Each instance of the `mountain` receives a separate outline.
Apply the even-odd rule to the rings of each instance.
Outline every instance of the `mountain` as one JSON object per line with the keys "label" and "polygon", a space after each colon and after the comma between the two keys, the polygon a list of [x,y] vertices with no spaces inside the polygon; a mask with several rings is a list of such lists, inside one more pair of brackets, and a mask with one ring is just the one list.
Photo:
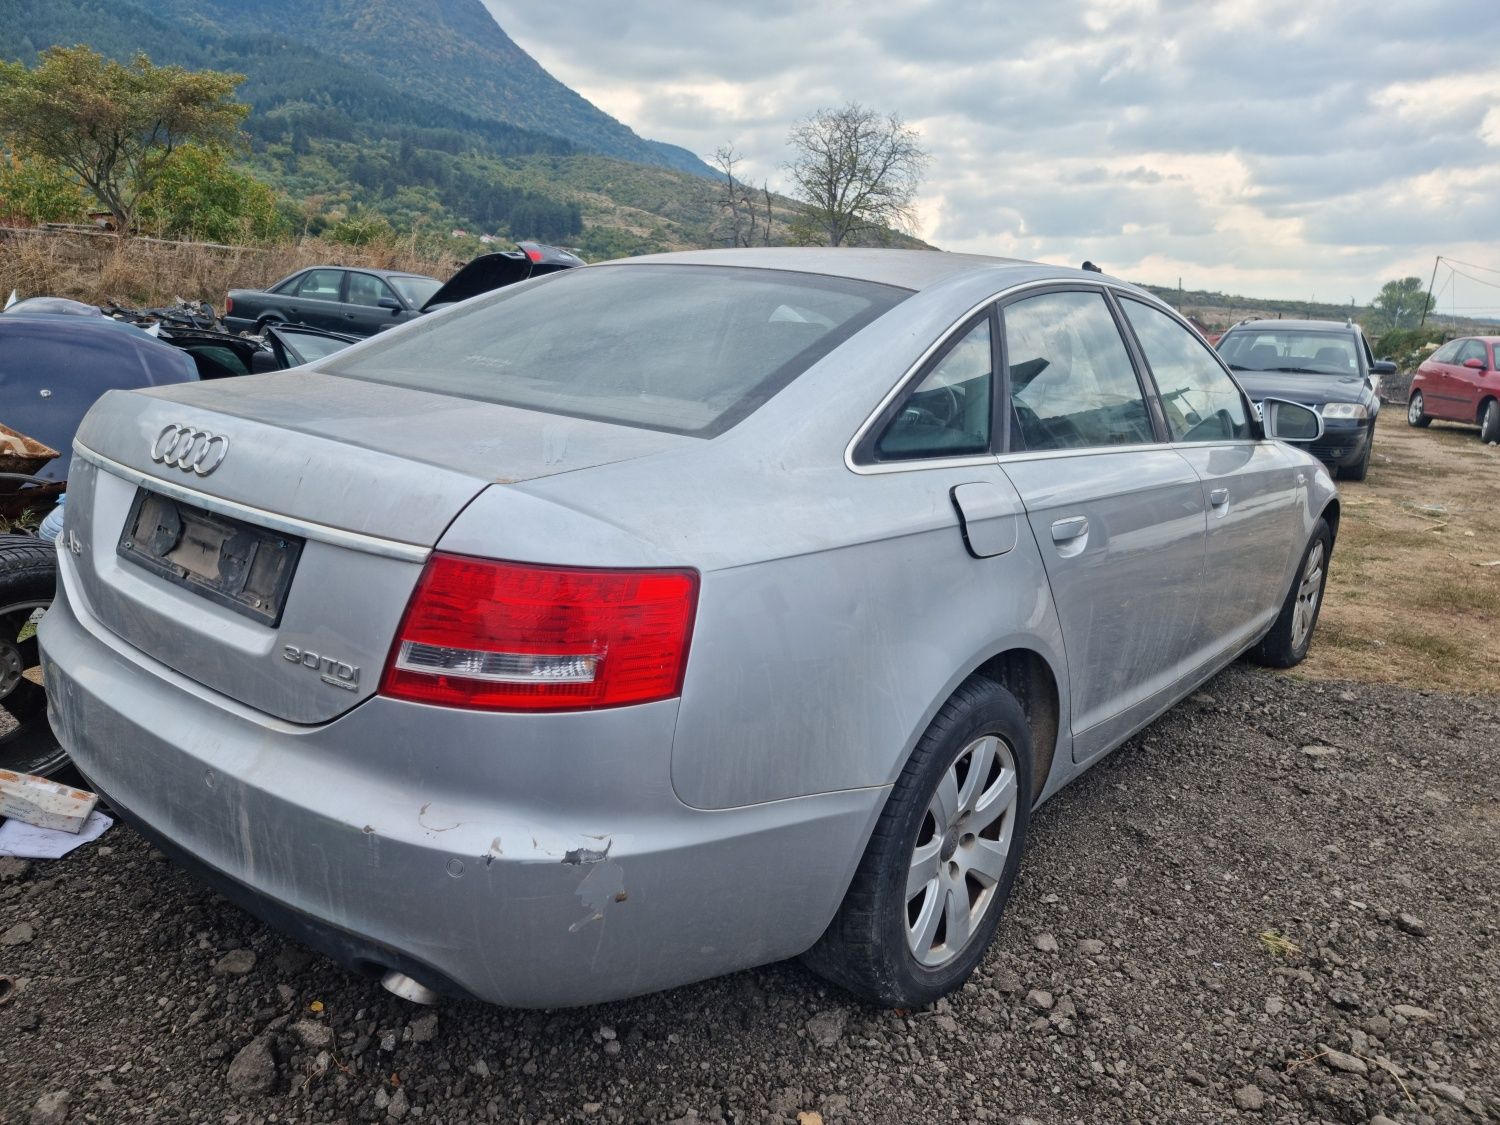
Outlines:
{"label": "mountain", "polygon": [[254,105],[257,81],[276,54],[298,57],[305,78],[335,90],[340,77],[355,77],[362,86],[379,82],[429,111],[428,120],[440,123],[449,116],[510,126],[564,140],[579,149],[711,177],[710,168],[686,149],[642,138],[557,80],[509,38],[478,0],[87,0],[0,0],[0,26],[7,28],[0,55],[29,61],[34,52],[54,43],[83,42],[114,56],[144,50],[154,61],[237,69],[248,76],[246,93]]}

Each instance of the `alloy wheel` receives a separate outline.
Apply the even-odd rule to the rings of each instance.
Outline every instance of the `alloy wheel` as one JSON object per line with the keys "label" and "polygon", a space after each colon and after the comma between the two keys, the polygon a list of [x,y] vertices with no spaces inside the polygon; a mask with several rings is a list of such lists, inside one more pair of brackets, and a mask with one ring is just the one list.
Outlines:
{"label": "alloy wheel", "polygon": [[1416,425],[1420,422],[1423,415],[1423,401],[1420,392],[1411,395],[1408,407],[1408,422],[1412,425]]}
{"label": "alloy wheel", "polygon": [[1320,539],[1312,545],[1307,558],[1297,593],[1292,626],[1292,640],[1294,648],[1299,649],[1305,644],[1310,634],[1316,614],[1323,583],[1324,544]]}
{"label": "alloy wheel", "polygon": [[928,806],[911,853],[906,885],[907,946],[917,961],[926,968],[939,968],[960,954],[992,905],[1007,863],[1020,794],[1012,748],[997,735],[984,735],[967,744],[942,776]]}

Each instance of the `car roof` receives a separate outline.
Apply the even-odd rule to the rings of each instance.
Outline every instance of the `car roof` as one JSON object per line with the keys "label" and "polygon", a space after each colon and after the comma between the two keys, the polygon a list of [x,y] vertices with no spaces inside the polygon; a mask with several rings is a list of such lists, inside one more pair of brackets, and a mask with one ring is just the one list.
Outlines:
{"label": "car roof", "polygon": [[413,277],[436,281],[438,279],[412,271],[387,269],[359,266],[323,264],[304,267],[280,279],[282,281],[312,270],[338,270],[370,274],[384,279],[408,277]]}
{"label": "car roof", "polygon": [[154,342],[159,342],[152,334],[133,324],[102,315],[96,317],[80,315],[76,313],[11,312],[0,316],[0,325],[11,326],[26,324],[39,324],[57,330],[58,336],[76,332],[124,332]]}
{"label": "car roof", "polygon": [[613,260],[591,268],[647,263],[732,266],[809,273],[860,280],[919,291],[960,275],[991,272],[1064,279],[1080,279],[1096,283],[1104,279],[1100,273],[1017,259],[941,251],[876,248],[764,247],[711,249],[649,255]]}
{"label": "car roof", "polygon": [[1225,334],[1241,329],[1251,330],[1268,329],[1287,329],[1301,331],[1331,331],[1354,333],[1363,332],[1359,324],[1328,320],[1260,318],[1253,318],[1237,323],[1227,330]]}

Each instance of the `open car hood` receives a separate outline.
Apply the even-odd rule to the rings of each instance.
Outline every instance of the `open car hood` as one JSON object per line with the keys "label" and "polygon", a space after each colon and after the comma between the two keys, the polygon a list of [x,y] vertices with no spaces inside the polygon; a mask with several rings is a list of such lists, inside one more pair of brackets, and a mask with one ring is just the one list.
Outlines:
{"label": "open car hood", "polygon": [[489,253],[478,256],[465,265],[435,292],[419,310],[424,313],[543,274],[585,265],[583,260],[565,250],[533,242],[520,242],[516,250]]}

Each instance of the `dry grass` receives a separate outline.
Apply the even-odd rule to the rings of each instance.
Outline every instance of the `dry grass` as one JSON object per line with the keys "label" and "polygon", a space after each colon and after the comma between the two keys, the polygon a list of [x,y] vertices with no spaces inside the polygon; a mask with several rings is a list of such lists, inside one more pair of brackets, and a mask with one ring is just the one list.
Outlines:
{"label": "dry grass", "polygon": [[262,287],[304,266],[333,263],[408,270],[445,278],[462,263],[457,259],[434,258],[413,240],[398,240],[387,244],[360,248],[313,239],[267,247],[223,247],[197,243],[170,243],[144,239],[120,240],[111,235],[61,234],[0,229],[0,303],[13,288],[22,296],[51,295],[70,297],[92,303],[155,306],[180,298],[208,302],[221,311],[227,289]]}
{"label": "dry grass", "polygon": [[1292,674],[1317,679],[1340,678],[1469,692],[1500,693],[1500,565],[1484,565],[1500,560],[1500,510],[1493,501],[1500,476],[1500,448],[1482,446],[1475,429],[1436,423],[1426,431],[1407,426],[1402,404],[1389,404],[1380,416],[1371,470],[1366,483],[1340,482],[1343,514],[1319,628],[1307,661]]}

